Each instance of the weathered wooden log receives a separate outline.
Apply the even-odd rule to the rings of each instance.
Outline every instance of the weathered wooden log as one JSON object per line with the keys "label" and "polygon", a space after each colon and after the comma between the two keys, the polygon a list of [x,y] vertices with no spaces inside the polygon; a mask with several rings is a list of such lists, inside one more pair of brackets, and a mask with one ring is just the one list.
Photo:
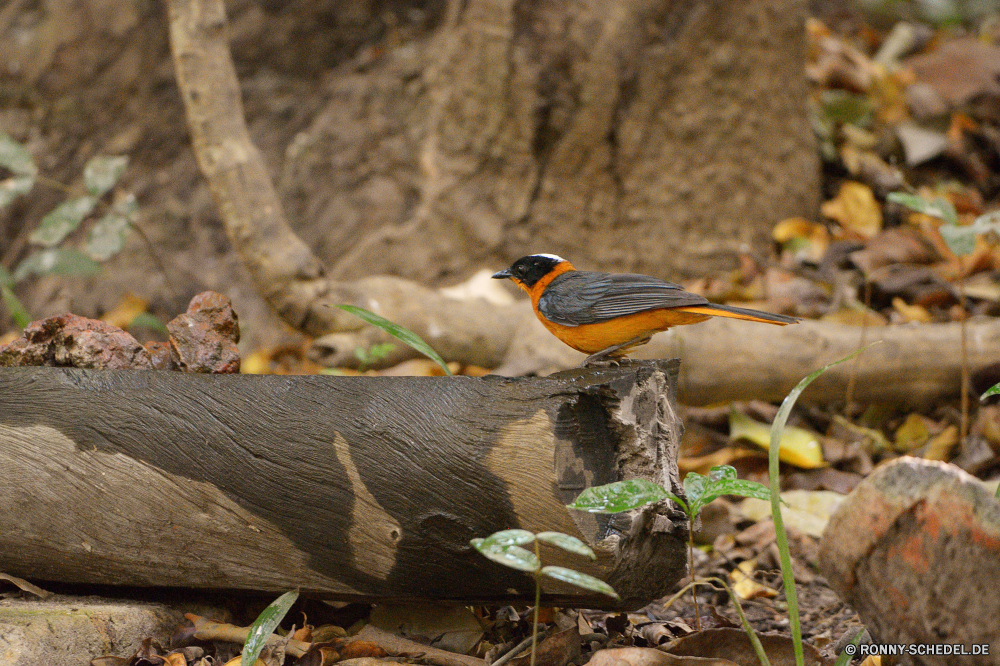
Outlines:
{"label": "weathered wooden log", "polygon": [[[596,575],[610,582],[622,596],[622,606],[636,607],[662,595],[684,574],[686,523],[664,505],[610,518],[568,510],[564,506],[586,487],[625,478],[648,478],[678,493],[676,456],[681,430],[675,409],[677,360],[626,363],[619,367],[570,371],[544,378],[260,376],[217,376],[147,371],[100,371],[41,367],[0,369],[0,571],[30,579],[82,583],[278,591],[293,588],[341,599],[419,598],[470,602],[506,602],[533,598],[532,579],[486,560],[469,548],[469,539],[507,528],[562,531],[587,541],[599,554],[594,564],[549,548],[542,559]],[[609,599],[548,579],[544,591],[552,604],[608,606]]]}

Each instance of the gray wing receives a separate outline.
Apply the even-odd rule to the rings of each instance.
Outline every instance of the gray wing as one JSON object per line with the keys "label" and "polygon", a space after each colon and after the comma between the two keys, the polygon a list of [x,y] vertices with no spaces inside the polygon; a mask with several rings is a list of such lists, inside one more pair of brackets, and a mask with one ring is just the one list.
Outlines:
{"label": "gray wing", "polygon": [[575,326],[606,321],[619,317],[649,310],[709,304],[704,297],[684,291],[679,285],[648,276],[633,274],[611,274],[583,271],[571,271],[556,277],[547,287],[538,302],[538,309],[549,321],[566,326]]}

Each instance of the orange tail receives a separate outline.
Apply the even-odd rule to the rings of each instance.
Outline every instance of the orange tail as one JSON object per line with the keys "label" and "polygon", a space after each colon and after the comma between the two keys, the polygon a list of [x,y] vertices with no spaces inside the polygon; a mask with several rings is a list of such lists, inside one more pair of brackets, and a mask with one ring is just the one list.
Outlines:
{"label": "orange tail", "polygon": [[797,318],[750,309],[718,304],[708,304],[703,306],[682,307],[677,309],[682,311],[713,316],[719,316],[744,320],[782,325],[796,323],[800,320]]}

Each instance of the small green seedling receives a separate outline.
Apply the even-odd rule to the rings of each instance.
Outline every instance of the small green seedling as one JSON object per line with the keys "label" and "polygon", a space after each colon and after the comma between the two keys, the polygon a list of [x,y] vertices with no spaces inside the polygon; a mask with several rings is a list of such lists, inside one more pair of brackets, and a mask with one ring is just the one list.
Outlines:
{"label": "small green seedling", "polygon": [[793,407],[801,393],[817,378],[831,368],[854,358],[863,352],[880,343],[879,341],[860,349],[845,357],[830,363],[806,376],[792,389],[782,402],[772,424],[769,452],[769,469],[770,499],[783,580],[788,608],[790,629],[792,634],[794,652],[797,666],[803,666],[804,662],[800,617],[797,604],[797,595],[787,536],[780,509],[779,446],[785,425]]}
{"label": "small green seedling", "polygon": [[[610,585],[592,576],[568,568],[555,566],[542,566],[538,543],[543,542],[595,561],[596,556],[592,549],[577,538],[562,533],[547,531],[536,534],[523,529],[511,529],[497,532],[485,538],[473,538],[469,544],[487,558],[504,566],[530,574],[535,579],[535,597],[530,664],[534,666],[536,658],[538,615],[541,597],[541,577],[545,576],[618,599],[618,595]],[[534,552],[523,547],[534,543]]]}
{"label": "small green seedling", "polygon": [[344,311],[357,316],[368,323],[377,327],[434,361],[450,376],[452,373],[442,358],[421,338],[415,333],[404,327],[394,323],[366,309],[350,305],[342,304],[334,306]]}
{"label": "small green seedling", "polygon": [[[65,240],[97,209],[103,197],[113,189],[125,170],[129,159],[123,156],[97,156],[88,161],[84,168],[83,177],[85,193],[68,198],[43,217],[37,228],[29,236],[29,242],[41,248],[29,254],[11,273],[0,267],[0,296],[18,326],[24,328],[32,318],[12,290],[16,284],[34,275],[61,275],[84,276],[94,275],[101,270],[99,262],[109,259],[124,247],[126,230],[133,225],[137,209],[136,197],[130,193],[117,198],[107,208],[105,214],[92,225],[82,251],[66,246]],[[0,182],[0,208],[29,193],[38,182],[69,191],[65,185],[40,176],[36,165],[27,149],[7,135],[0,132],[0,167],[11,172],[12,176]]]}
{"label": "small green seedling", "polygon": [[[734,495],[769,500],[771,495],[767,487],[760,483],[738,479],[734,468],[727,465],[712,467],[707,476],[692,472],[688,473],[683,482],[686,500],[647,480],[639,479],[628,480],[585,489],[568,508],[599,513],[616,513],[639,508],[649,503],[670,499],[679,505],[688,517],[689,569],[691,580],[695,580],[693,566],[693,526],[703,506],[722,495]],[[694,588],[692,588],[696,617],[696,624],[700,630],[700,613]]]}
{"label": "small green seedling", "polygon": [[952,203],[946,199],[940,197],[930,201],[921,196],[893,191],[887,196],[887,200],[901,205],[923,214],[938,218],[946,222],[937,229],[951,251],[959,256],[969,255],[975,250],[976,236],[992,233],[1000,234],[1000,211],[996,211],[979,216],[969,225],[959,225],[957,213]]}
{"label": "small green seedling", "polygon": [[354,356],[359,360],[359,370],[363,372],[370,365],[378,362],[383,359],[396,348],[394,344],[390,343],[377,343],[372,345],[367,349],[359,347],[354,350]]}
{"label": "small green seedling", "polygon": [[299,591],[289,591],[280,596],[266,608],[261,613],[250,627],[241,655],[240,664],[245,665],[252,665],[256,662],[262,650],[270,637],[299,596]]}

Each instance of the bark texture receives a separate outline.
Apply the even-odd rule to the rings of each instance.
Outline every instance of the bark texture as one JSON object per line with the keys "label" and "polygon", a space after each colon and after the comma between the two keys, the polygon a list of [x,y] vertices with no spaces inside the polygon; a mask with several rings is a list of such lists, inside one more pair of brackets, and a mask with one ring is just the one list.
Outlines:
{"label": "bark texture", "polygon": [[788,0],[685,2],[578,0],[476,0],[452,3],[432,39],[387,51],[378,61],[355,61],[340,68],[329,105],[290,149],[281,183],[293,220],[329,219],[322,231],[303,223],[296,226],[340,278],[383,272],[419,279],[460,273],[471,259],[502,266],[521,255],[544,251],[587,260],[593,267],[687,277],[734,267],[738,251],[768,255],[770,226],[786,216],[814,214],[818,195],[818,161],[805,107],[803,2]]}
{"label": "bark texture", "polygon": [[[620,592],[623,606],[638,607],[663,594],[684,574],[686,522],[663,505],[611,518],[565,509],[583,488],[623,478],[645,478],[679,492],[676,463],[681,427],[675,411],[676,362],[660,362],[529,379],[220,376],[134,371],[16,368],[0,370],[0,555],[0,571],[31,579],[100,584],[277,590],[296,588],[344,599],[411,598],[496,603],[533,598],[533,579],[485,560],[470,548],[469,539],[512,527],[567,532],[591,544],[600,555],[595,563],[550,550],[543,559],[603,577]],[[550,603],[565,605],[608,605],[609,599],[554,581],[544,587]]]}

